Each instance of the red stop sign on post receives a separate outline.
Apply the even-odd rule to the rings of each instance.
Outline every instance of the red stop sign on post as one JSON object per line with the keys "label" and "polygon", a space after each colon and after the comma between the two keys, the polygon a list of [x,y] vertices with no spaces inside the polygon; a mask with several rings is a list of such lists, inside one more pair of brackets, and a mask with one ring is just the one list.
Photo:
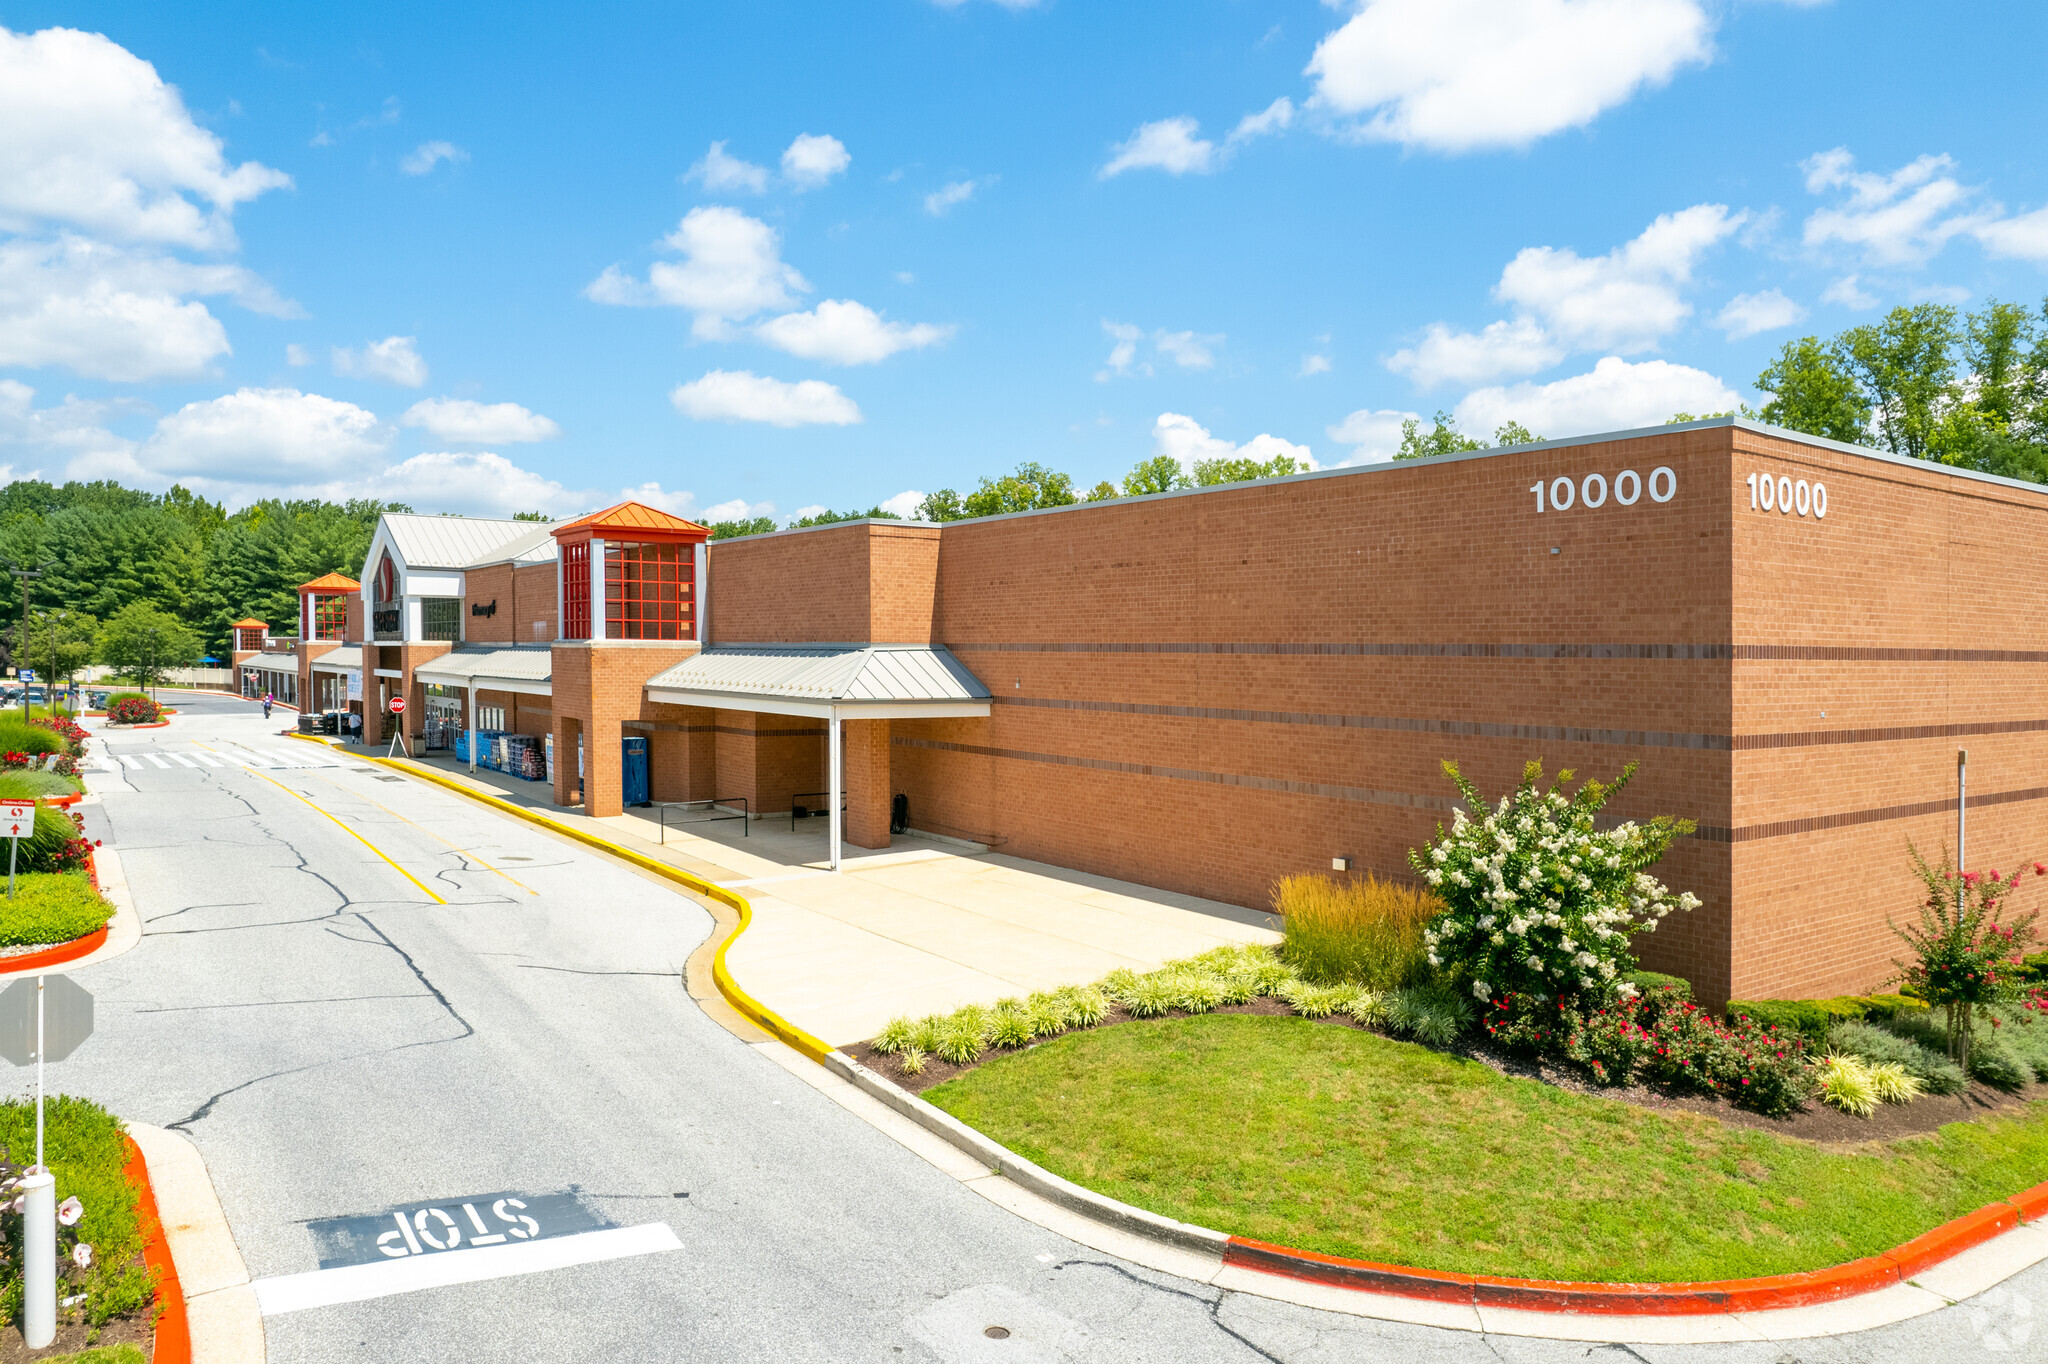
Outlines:
{"label": "red stop sign on post", "polygon": [[406,707],[405,699],[401,696],[392,698],[389,703],[390,713],[399,714],[403,713]]}

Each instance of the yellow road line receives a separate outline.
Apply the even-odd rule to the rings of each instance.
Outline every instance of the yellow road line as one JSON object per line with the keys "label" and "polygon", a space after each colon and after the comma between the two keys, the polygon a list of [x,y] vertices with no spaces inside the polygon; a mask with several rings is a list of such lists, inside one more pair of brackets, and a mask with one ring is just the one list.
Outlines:
{"label": "yellow road line", "polygon": [[424,826],[368,797],[350,790],[327,778],[316,778],[363,801],[409,824],[475,863],[483,869],[495,873],[531,895],[539,895],[536,890],[485,861],[481,856],[455,844]]}
{"label": "yellow road line", "polygon": [[[252,768],[244,768],[252,775],[257,776],[304,803],[317,812],[328,818],[360,842],[381,860],[405,877],[436,903],[447,905],[447,901],[410,872],[406,870],[340,818],[298,792]],[[210,752],[219,751],[193,740],[194,746]]]}

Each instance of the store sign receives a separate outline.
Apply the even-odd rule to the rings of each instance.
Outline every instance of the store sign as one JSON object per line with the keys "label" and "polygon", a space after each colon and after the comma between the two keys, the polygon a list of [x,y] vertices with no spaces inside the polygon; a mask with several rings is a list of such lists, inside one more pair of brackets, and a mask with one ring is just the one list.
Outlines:
{"label": "store sign", "polygon": [[495,599],[487,603],[472,603],[470,608],[472,617],[482,617],[486,618],[495,616],[496,604]]}
{"label": "store sign", "polygon": [[1606,475],[1599,473],[1588,474],[1575,482],[1570,476],[1560,476],[1547,482],[1540,480],[1527,491],[1535,495],[1537,512],[1566,512],[1576,508],[1595,509],[1605,506],[1609,499],[1624,507],[1634,507],[1647,492],[1650,502],[1662,504],[1673,500],[1677,492],[1677,475],[1671,467],[1660,466],[1651,472],[1646,481],[1635,469],[1625,469],[1614,475],[1611,483]]}
{"label": "store sign", "polygon": [[1762,473],[1749,475],[1746,480],[1749,491],[1749,505],[1751,510],[1824,519],[1828,509],[1827,492],[1824,483]]}

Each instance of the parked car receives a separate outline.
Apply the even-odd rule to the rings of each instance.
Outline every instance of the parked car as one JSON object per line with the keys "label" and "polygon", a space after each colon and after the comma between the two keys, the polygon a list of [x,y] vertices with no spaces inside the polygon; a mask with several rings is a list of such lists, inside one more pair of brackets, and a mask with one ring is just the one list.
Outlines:
{"label": "parked car", "polygon": [[93,690],[86,694],[88,709],[103,710],[106,705],[110,692],[106,690]]}

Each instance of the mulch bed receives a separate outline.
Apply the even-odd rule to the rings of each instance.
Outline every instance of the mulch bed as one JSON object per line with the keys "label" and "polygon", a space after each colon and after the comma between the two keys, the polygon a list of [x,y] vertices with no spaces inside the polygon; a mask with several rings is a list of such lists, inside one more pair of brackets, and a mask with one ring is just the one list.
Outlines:
{"label": "mulch bed", "polygon": [[110,1320],[100,1328],[96,1339],[88,1340],[90,1328],[82,1323],[68,1324],[60,1322],[52,1345],[42,1350],[28,1351],[18,1323],[11,1321],[0,1327],[0,1364],[17,1364],[21,1361],[42,1360],[91,1348],[128,1344],[138,1348],[146,1359],[153,1358],[156,1308],[153,1303],[143,1311]]}
{"label": "mulch bed", "polygon": [[[1599,1086],[1576,1070],[1509,1055],[1485,1043],[1469,1042],[1449,1050],[1449,1054],[1476,1060],[1504,1074],[1534,1080],[1576,1092],[1653,1109],[1686,1111],[1828,1147],[1848,1147],[1929,1132],[1952,1122],[1978,1119],[2048,1098],[2048,1083],[2031,1082],[2012,1092],[1974,1081],[1963,1094],[1947,1096],[1926,1095],[1908,1104],[1881,1105],[1870,1118],[1860,1118],[1816,1101],[1789,1117],[1774,1118],[1739,1107],[1715,1096],[1673,1093],[1645,1086]],[[922,1074],[903,1075],[896,1057],[876,1052],[868,1040],[840,1049],[905,1090],[920,1093],[1010,1052],[990,1048],[975,1062],[961,1067],[927,1055]],[[1298,1016],[1280,1000],[1263,996],[1247,1004],[1219,1006],[1213,1013]],[[1373,1031],[1342,1015],[1312,1021],[1326,1025]],[[1114,1005],[1099,1028],[1135,1021]],[[1188,1012],[1176,1009],[1161,1017],[1189,1017]]]}

